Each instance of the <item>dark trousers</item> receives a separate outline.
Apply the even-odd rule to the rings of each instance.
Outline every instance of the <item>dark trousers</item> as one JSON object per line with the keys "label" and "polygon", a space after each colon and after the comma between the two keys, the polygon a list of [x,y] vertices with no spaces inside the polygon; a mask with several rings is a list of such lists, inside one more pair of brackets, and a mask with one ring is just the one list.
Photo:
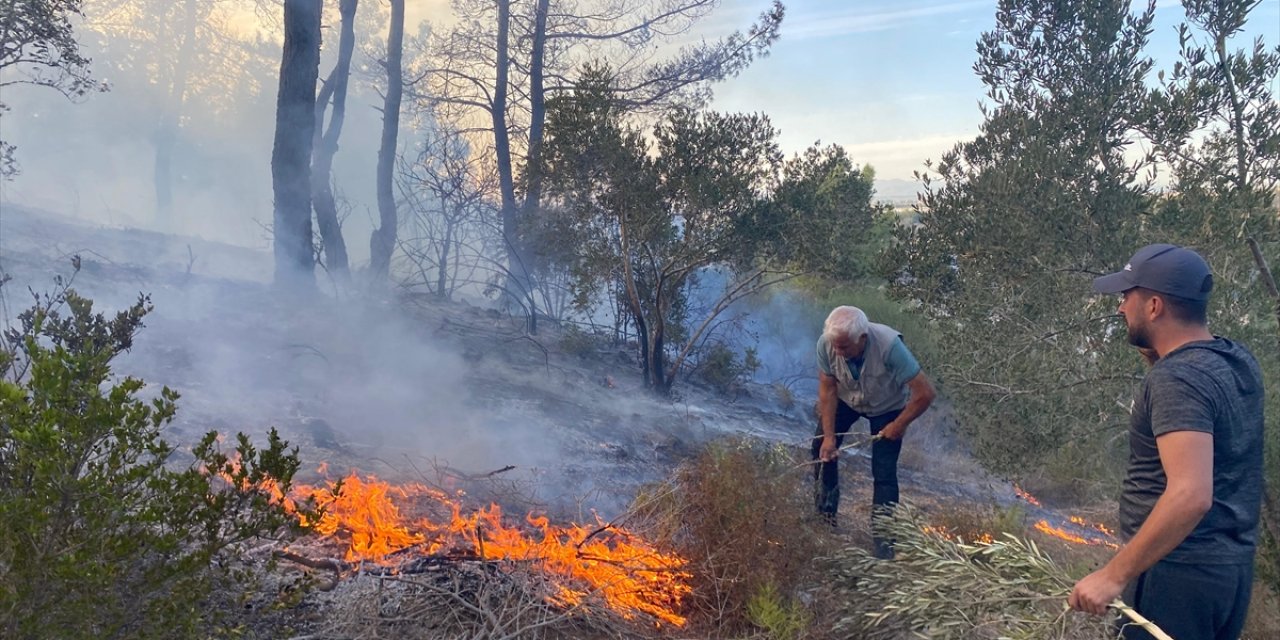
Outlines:
{"label": "dark trousers", "polygon": [[[897,464],[902,444],[901,440],[882,439],[871,444],[871,461],[873,484],[873,517],[887,513],[899,499]],[[834,523],[840,499],[838,460],[815,465],[815,502],[818,513]],[[838,401],[834,425],[836,434],[837,446],[841,446],[851,427],[863,416],[842,401]],[[869,433],[874,436],[902,413],[900,409],[868,418],[870,425]],[[891,541],[876,536],[877,556],[888,557],[892,555]],[[811,449],[811,459],[818,459],[823,439],[820,419]]]}
{"label": "dark trousers", "polygon": [[[1251,596],[1253,577],[1253,563],[1221,565],[1186,564],[1162,561],[1154,565],[1126,587],[1120,598],[1176,640],[1237,640],[1244,626]],[[1123,626],[1123,637],[1129,640],[1150,640],[1153,636],[1135,625]],[[1121,617],[1120,624],[1128,622],[1128,617]]]}

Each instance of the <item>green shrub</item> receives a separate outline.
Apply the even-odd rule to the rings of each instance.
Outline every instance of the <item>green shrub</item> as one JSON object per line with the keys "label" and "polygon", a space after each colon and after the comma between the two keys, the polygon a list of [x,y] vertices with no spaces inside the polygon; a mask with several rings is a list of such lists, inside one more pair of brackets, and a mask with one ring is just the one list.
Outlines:
{"label": "green shrub", "polygon": [[110,320],[92,310],[92,303],[60,281],[57,293],[42,296],[5,332],[0,357],[0,638],[206,638],[216,632],[210,594],[226,595],[247,576],[214,567],[242,541],[286,530],[295,519],[283,512],[259,486],[270,477],[286,489],[300,462],[273,430],[266,449],[258,450],[240,433],[231,457],[219,451],[215,433],[209,433],[192,450],[195,460],[183,468],[167,464],[175,449],[161,439],[161,428],[175,417],[177,393],[165,387],[149,402],[138,397],[145,384],[134,377],[112,382],[110,361],[127,348],[151,307],[145,296]]}
{"label": "green shrub", "polygon": [[591,357],[599,346],[600,340],[596,335],[577,326],[571,324],[566,327],[561,335],[559,342],[560,349],[567,354],[581,358]]}
{"label": "green shrub", "polygon": [[752,624],[764,630],[771,640],[794,640],[802,635],[810,624],[811,616],[799,603],[779,593],[774,584],[766,584],[750,600],[747,605],[747,616]]}
{"label": "green shrub", "polygon": [[741,358],[726,344],[717,342],[705,348],[699,360],[696,370],[697,377],[721,393],[729,392],[753,374],[761,365],[755,349],[750,347],[746,348]]}
{"label": "green shrub", "polygon": [[769,593],[782,618],[768,618],[785,627],[783,618],[799,619],[800,612],[787,600],[813,576],[813,560],[831,537],[815,517],[806,472],[796,467],[798,460],[785,448],[748,439],[735,439],[710,443],[699,455],[676,470],[670,481],[647,488],[637,497],[634,512],[642,519],[637,527],[661,547],[673,548],[687,559],[693,591],[685,601],[690,627],[711,634],[731,634],[746,631],[761,623],[761,618],[752,619],[751,604],[755,600],[758,614],[764,615]]}

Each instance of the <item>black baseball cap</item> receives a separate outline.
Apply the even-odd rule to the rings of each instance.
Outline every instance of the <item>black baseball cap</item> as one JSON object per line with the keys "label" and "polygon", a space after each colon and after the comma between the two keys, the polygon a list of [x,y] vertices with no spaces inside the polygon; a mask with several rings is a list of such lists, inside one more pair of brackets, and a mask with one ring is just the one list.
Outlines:
{"label": "black baseball cap", "polygon": [[1108,294],[1119,293],[1138,287],[1187,299],[1201,301],[1207,300],[1213,287],[1213,279],[1209,266],[1199,254],[1192,250],[1172,244],[1151,244],[1137,251],[1121,271],[1095,278],[1092,286],[1096,292]]}

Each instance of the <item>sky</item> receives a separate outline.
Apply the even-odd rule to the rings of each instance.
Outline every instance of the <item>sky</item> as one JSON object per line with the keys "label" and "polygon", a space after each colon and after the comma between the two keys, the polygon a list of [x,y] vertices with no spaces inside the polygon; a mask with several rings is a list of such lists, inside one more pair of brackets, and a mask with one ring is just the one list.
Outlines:
{"label": "sky", "polygon": [[[878,198],[902,205],[914,201],[918,183],[912,176],[959,142],[976,136],[983,119],[979,108],[985,90],[973,71],[978,37],[995,26],[996,0],[783,0],[787,7],[779,41],[739,76],[714,85],[713,110],[766,113],[780,132],[780,144],[788,156],[817,143],[843,145],[856,163],[876,169]],[[190,131],[188,161],[183,171],[180,210],[167,220],[153,219],[152,151],[148,98],[116,81],[109,93],[93,94],[72,104],[54,92],[26,87],[7,91],[3,138],[18,144],[23,173],[16,181],[0,183],[0,199],[122,225],[166,225],[157,228],[254,246],[267,246],[271,196],[266,164],[270,154],[274,85],[268,79],[260,96],[234,123],[216,123],[217,130]],[[335,171],[343,191],[353,204],[348,223],[358,236],[375,224],[371,159],[376,153],[380,124],[377,101],[366,95],[350,103]],[[720,0],[720,7],[683,39],[715,39],[750,26],[771,0]],[[1184,17],[1178,0],[1160,0],[1148,53],[1156,58],[1157,68],[1170,68],[1177,57],[1176,26]],[[1280,0],[1263,0],[1233,48],[1246,47],[1254,36],[1262,36],[1270,47],[1280,43]],[[452,22],[448,0],[406,0],[406,21],[412,33],[424,19],[444,30]],[[247,32],[265,28],[261,15],[246,10],[236,18]],[[110,69],[100,68],[94,76],[114,80]],[[360,6],[385,8],[384,0],[369,0]],[[358,240],[352,249],[358,254],[367,243]],[[413,144],[413,133],[404,133],[403,144]],[[105,7],[119,0],[94,0]]]}
{"label": "sky", "polygon": [[[913,171],[923,170],[925,159],[937,159],[958,142],[976,137],[983,118],[978,107],[986,90],[973,71],[978,37],[995,26],[997,0],[785,0],[786,12],[781,36],[768,57],[756,61],[741,75],[715,86],[714,110],[766,113],[780,131],[780,141],[787,154],[798,152],[818,141],[844,145],[856,162],[873,165],[884,192],[911,188],[894,182],[913,181]],[[1176,26],[1185,18],[1180,0],[1158,0],[1154,28],[1147,48],[1159,68],[1172,66],[1177,54]],[[772,0],[723,0],[722,6],[691,37],[715,38],[750,25]],[[1236,47],[1261,34],[1272,48],[1280,42],[1280,0],[1261,0]],[[407,21],[427,19],[440,23],[447,6],[444,0],[408,0]]]}
{"label": "sky", "polygon": [[[922,170],[924,159],[937,159],[957,142],[976,136],[982,121],[979,105],[985,89],[973,71],[978,37],[995,26],[995,0],[789,0],[780,38],[769,57],[757,61],[740,76],[717,86],[713,108],[729,111],[763,111],[781,131],[783,149],[791,154],[818,141],[845,145],[856,162],[873,165],[880,181],[911,180],[913,171]],[[1147,49],[1159,68],[1171,66],[1178,52],[1175,26],[1185,18],[1179,1],[1162,0],[1157,6],[1154,29]],[[1244,37],[1235,41],[1238,48],[1259,34],[1273,48],[1280,40],[1280,0],[1265,0],[1252,14]],[[727,0],[718,24],[745,25],[769,5],[768,0]]]}

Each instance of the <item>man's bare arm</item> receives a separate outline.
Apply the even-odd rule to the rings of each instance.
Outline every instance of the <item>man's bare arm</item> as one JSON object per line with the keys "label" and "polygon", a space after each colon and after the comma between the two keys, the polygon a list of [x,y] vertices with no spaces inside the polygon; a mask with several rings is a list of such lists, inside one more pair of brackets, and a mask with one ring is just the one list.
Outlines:
{"label": "man's bare arm", "polygon": [[1077,583],[1068,601],[1073,608],[1098,615],[1105,613],[1107,605],[1117,597],[1126,584],[1151,567],[1181,543],[1200,521],[1213,504],[1213,437],[1210,433],[1195,431],[1173,431],[1157,437],[1156,443],[1167,480],[1165,491],[1157,501],[1147,519],[1134,536],[1105,566]]}
{"label": "man's bare arm", "polygon": [[819,385],[818,415],[824,436],[820,451],[820,460],[827,461],[834,459],[837,455],[835,433],[835,418],[838,399],[838,383],[835,377],[820,370],[818,371]]}
{"label": "man's bare arm", "polygon": [[925,374],[921,371],[906,383],[911,392],[908,402],[899,416],[883,428],[880,433],[887,439],[896,440],[901,439],[905,434],[907,426],[926,411],[936,397],[936,390]]}

